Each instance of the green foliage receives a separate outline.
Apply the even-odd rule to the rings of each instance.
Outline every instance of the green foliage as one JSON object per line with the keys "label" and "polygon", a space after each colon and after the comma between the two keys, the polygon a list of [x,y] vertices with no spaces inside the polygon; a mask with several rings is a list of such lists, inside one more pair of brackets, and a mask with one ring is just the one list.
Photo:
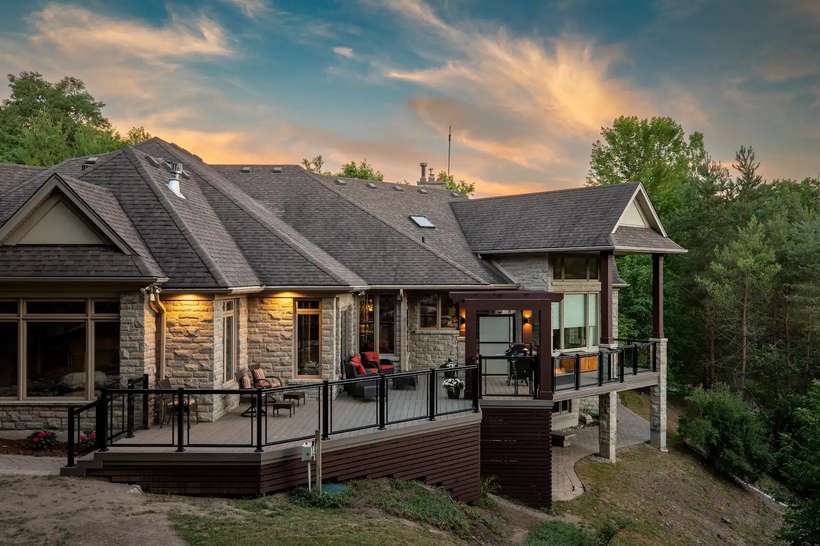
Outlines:
{"label": "green foliage", "polygon": [[351,161],[343,165],[341,169],[336,175],[337,176],[367,180],[383,181],[384,175],[368,163],[366,159],[364,159],[357,164],[355,161]]}
{"label": "green foliage", "polygon": [[95,100],[81,80],[71,77],[66,77],[55,83],[48,82],[37,72],[22,72],[19,76],[9,75],[10,97],[0,105],[0,162],[19,163],[33,165],[48,166],[72,157],[110,152],[126,145],[137,143],[150,137],[143,127],[131,128],[125,140],[116,132],[102,112],[103,103]]}
{"label": "green foliage", "polygon": [[467,182],[463,179],[456,181],[453,175],[445,173],[444,171],[440,171],[437,176],[437,181],[441,182],[445,182],[446,186],[450,191],[454,191],[466,196],[472,195],[475,191],[475,183],[471,183]]}
{"label": "green foliage", "polygon": [[324,170],[324,160],[322,155],[319,154],[310,159],[306,158],[302,158],[302,164],[305,169],[310,172],[317,174],[327,175],[331,175],[332,173]]}
{"label": "green foliage", "polygon": [[785,521],[779,535],[781,539],[795,546],[815,546],[820,545],[820,497],[797,500],[794,504],[789,507],[785,515]]}
{"label": "green foliage", "polygon": [[754,481],[771,465],[765,429],[758,415],[752,411],[739,395],[731,391],[724,385],[717,385],[711,390],[695,389],[687,399],[690,403],[679,421],[678,434],[703,453],[708,463],[720,472],[739,477],[748,481]]}
{"label": "green foliage", "polygon": [[340,492],[328,493],[327,492],[321,493],[314,489],[309,491],[307,488],[299,488],[292,491],[289,496],[291,502],[300,506],[325,509],[338,509],[348,505],[350,498],[350,494],[348,490]]}
{"label": "green foliage", "polygon": [[540,525],[531,531],[527,539],[524,543],[524,546],[594,546],[598,543],[582,530],[572,524],[558,521],[548,521]]}
{"label": "green foliage", "polygon": [[42,431],[34,432],[27,437],[27,442],[30,448],[38,451],[47,449],[56,445],[57,443],[56,433],[52,431]]}

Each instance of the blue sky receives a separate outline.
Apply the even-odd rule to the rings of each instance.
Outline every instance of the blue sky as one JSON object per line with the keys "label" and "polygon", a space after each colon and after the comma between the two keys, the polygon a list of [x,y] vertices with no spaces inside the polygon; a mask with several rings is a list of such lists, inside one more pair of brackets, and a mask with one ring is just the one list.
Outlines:
{"label": "blue sky", "polygon": [[672,115],[688,130],[702,130],[713,158],[729,163],[740,144],[754,145],[766,177],[817,176],[820,164],[820,0],[748,1],[634,1],[480,2],[473,0],[298,2],[266,0],[71,2],[5,0],[0,28],[0,72],[36,70],[53,80],[68,74],[83,79],[119,129],[143,124],[150,132],[185,146],[210,162],[295,162],[321,152],[332,169],[348,160],[366,158],[393,180],[416,180],[419,160],[439,169],[446,167],[446,127],[454,125],[452,174],[476,182],[482,196],[583,185],[591,145],[601,129],[619,114]]}

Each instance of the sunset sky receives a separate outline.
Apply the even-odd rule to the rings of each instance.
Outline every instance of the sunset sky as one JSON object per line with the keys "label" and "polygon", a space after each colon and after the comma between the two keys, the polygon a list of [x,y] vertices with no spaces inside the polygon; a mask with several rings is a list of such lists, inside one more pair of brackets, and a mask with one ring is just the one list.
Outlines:
{"label": "sunset sky", "polygon": [[297,162],[320,152],[333,170],[346,160],[366,158],[392,180],[416,180],[421,160],[438,170],[446,167],[447,127],[453,125],[453,175],[477,182],[480,196],[583,185],[591,145],[602,128],[620,114],[671,115],[689,131],[702,130],[712,156],[728,164],[741,143],[753,145],[767,177],[817,176],[820,171],[820,0],[742,1],[632,1],[480,2],[472,0],[307,2],[259,0],[88,2],[3,1],[0,28],[0,73],[36,70],[53,80],[69,74],[80,78],[106,107],[105,112],[119,130],[143,124],[151,133],[182,145],[211,162]]}

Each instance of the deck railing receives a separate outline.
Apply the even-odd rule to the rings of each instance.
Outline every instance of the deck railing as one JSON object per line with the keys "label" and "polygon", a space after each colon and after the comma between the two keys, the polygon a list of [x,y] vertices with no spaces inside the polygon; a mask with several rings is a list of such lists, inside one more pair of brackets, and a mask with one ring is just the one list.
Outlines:
{"label": "deck railing", "polygon": [[628,376],[636,376],[642,373],[657,371],[657,342],[653,340],[618,339],[619,346],[612,348],[602,348],[597,352],[580,352],[560,355],[553,357],[553,379],[554,391],[579,390],[586,387],[597,386],[618,382],[624,382]]}
{"label": "deck railing", "polygon": [[480,364],[480,397],[515,397],[536,398],[539,382],[538,356],[519,355],[515,356],[499,355],[479,355],[478,360]]}
{"label": "deck railing", "polygon": [[[151,389],[130,383],[126,389],[103,389],[96,401],[79,408],[69,408],[67,466],[75,466],[76,456],[95,449],[103,452],[116,447],[145,448],[170,448],[182,453],[187,448],[244,448],[262,452],[266,447],[312,439],[318,429],[325,440],[343,434],[370,429],[382,430],[392,425],[414,421],[433,420],[446,415],[478,411],[479,390],[477,366],[458,366],[449,368],[385,374],[333,381],[325,381],[274,388],[238,389],[194,389],[182,387],[174,389]],[[243,415],[250,417],[244,432],[239,429],[217,441],[201,433],[190,421],[198,415],[198,404],[208,401],[233,407],[229,398],[238,398],[240,404],[249,404]],[[288,404],[282,403],[289,395],[317,401],[315,420],[306,420],[300,428],[283,435],[270,430],[268,413],[287,410]],[[138,415],[143,421],[144,428],[148,428],[148,400],[153,400],[170,409],[166,438],[159,441],[139,441],[139,435],[135,435]],[[374,400],[375,404],[362,401],[363,407],[372,407],[372,418],[363,418],[357,412],[353,421],[336,400],[345,392],[365,388],[376,396],[363,396],[359,398]],[[470,383],[469,398],[460,398],[448,407],[440,407],[439,399],[444,391],[442,381],[450,377],[456,377]],[[407,415],[391,414],[391,392],[408,383],[413,386],[412,406],[420,409]],[[95,437],[92,448],[87,441],[92,415]],[[160,413],[160,430],[165,425]],[[81,437],[80,430],[86,430],[86,436]],[[143,403],[140,409],[136,407],[139,400]]]}

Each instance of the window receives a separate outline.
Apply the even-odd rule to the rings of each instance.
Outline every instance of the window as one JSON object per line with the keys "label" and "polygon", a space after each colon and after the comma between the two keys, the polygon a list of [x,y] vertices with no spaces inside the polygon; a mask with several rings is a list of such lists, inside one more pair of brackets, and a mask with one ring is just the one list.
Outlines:
{"label": "window", "polygon": [[418,227],[424,228],[431,229],[435,228],[435,226],[426,216],[416,215],[411,215],[410,218]]}
{"label": "window", "polygon": [[459,329],[459,306],[453,302],[448,295],[427,294],[422,296],[419,300],[419,327],[425,329],[435,328],[448,329]]}
{"label": "window", "polygon": [[[87,399],[91,397],[96,389],[121,387],[119,301],[68,300],[62,301],[28,300],[20,305],[16,302],[0,302],[0,345],[0,397],[23,399],[72,398]],[[20,346],[20,334],[25,334],[25,342]],[[21,308],[24,313],[16,315]]]}
{"label": "window", "polygon": [[296,375],[301,376],[321,376],[320,361],[320,300],[297,300],[296,305],[296,368]]}
{"label": "window", "polygon": [[396,354],[396,329],[397,301],[395,295],[373,295],[369,294],[360,298],[359,307],[359,351],[375,351],[381,354]]}
{"label": "window", "polygon": [[238,322],[236,312],[238,305],[238,301],[234,300],[225,300],[223,304],[223,355],[224,369],[223,382],[227,382],[234,379],[238,350],[237,346],[238,332]]}
{"label": "window", "polygon": [[598,305],[599,295],[595,293],[586,293],[584,294],[565,294],[562,302],[552,303],[552,315],[553,349],[560,350],[573,350],[591,348],[598,344]]}
{"label": "window", "polygon": [[559,402],[554,402],[552,412],[555,414],[572,413],[572,400],[564,400]]}
{"label": "window", "polygon": [[557,280],[598,280],[598,261],[599,257],[596,255],[568,255],[556,254],[551,256],[551,261],[553,274],[553,278]]}

